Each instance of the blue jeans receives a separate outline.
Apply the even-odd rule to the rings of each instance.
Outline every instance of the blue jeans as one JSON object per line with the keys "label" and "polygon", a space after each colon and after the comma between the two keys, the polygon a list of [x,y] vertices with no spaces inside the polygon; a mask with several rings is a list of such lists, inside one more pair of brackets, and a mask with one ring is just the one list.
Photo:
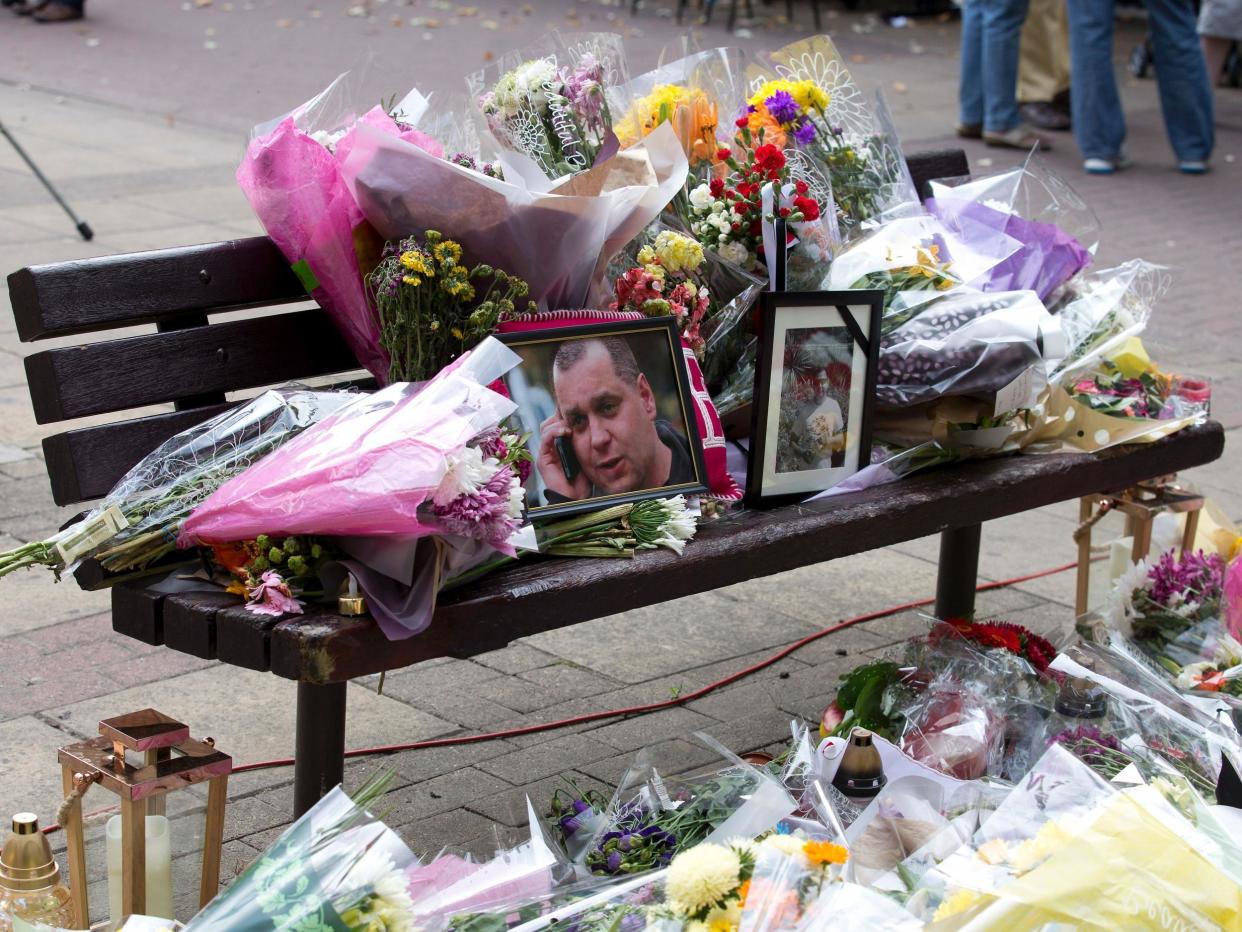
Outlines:
{"label": "blue jeans", "polygon": [[959,95],[959,117],[962,125],[981,126],[988,132],[1005,132],[1021,124],[1016,99],[1016,88],[1021,30],[1027,14],[1028,0],[965,0],[962,12],[961,53]]}
{"label": "blue jeans", "polygon": [[[1146,0],[1161,107],[1170,143],[1179,161],[1205,161],[1212,152],[1214,137],[1212,93],[1196,31],[1196,17],[1191,0]],[[1067,0],[1071,50],[1071,100],[1074,134],[1084,158],[1115,158],[1119,154],[1127,131],[1115,78],[1113,56],[1114,0]]]}

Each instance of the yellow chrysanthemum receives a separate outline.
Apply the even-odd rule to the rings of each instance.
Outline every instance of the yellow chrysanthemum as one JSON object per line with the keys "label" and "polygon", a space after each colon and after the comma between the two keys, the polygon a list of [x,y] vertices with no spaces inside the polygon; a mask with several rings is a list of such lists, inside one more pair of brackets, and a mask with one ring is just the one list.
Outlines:
{"label": "yellow chrysanthemum", "polygon": [[983,899],[983,895],[975,891],[966,889],[960,889],[946,898],[937,909],[933,917],[933,921],[939,921],[969,910]]}
{"label": "yellow chrysanthemum", "polygon": [[408,276],[403,276],[402,282],[412,286],[418,286],[422,284],[422,279],[417,276]]}
{"label": "yellow chrysanthemum", "polygon": [[455,264],[460,261],[462,254],[462,249],[460,245],[454,241],[449,240],[445,240],[433,246],[432,252],[436,260],[442,264],[451,263]]}
{"label": "yellow chrysanthemum", "polygon": [[761,88],[752,95],[748,102],[753,108],[766,110],[765,101],[780,91],[788,93],[803,110],[808,112],[815,111],[822,112],[826,110],[830,102],[830,95],[811,80],[790,81],[786,78],[766,82]]}
{"label": "yellow chrysanthemum", "polygon": [[645,266],[655,263],[657,258],[655,250],[649,245],[644,245],[639,251],[637,255],[638,264]]}
{"label": "yellow chrysanthemum", "polygon": [[676,232],[665,230],[658,235],[655,242],[654,251],[661,264],[671,272],[693,272],[702,264],[704,257],[702,246],[697,240]]}
{"label": "yellow chrysanthemum", "polygon": [[820,865],[835,864],[844,864],[849,858],[848,849],[843,846],[828,842],[820,841],[808,841],[803,848],[803,852],[812,863]]}
{"label": "yellow chrysanthemum", "polygon": [[430,277],[434,277],[435,269],[428,256],[423,252],[416,250],[410,250],[403,253],[400,258],[401,265],[416,273]]}
{"label": "yellow chrysanthemum", "polygon": [[669,866],[665,884],[666,896],[671,906],[682,915],[691,915],[720,904],[739,887],[741,866],[739,856],[729,848],[709,843],[703,843],[677,855]]}

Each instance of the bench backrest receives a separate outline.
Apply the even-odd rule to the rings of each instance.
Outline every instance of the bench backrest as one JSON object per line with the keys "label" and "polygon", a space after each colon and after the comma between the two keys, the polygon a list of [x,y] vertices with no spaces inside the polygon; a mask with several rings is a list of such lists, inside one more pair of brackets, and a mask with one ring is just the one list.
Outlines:
{"label": "bench backrest", "polygon": [[[324,312],[312,306],[213,321],[210,316],[246,309],[273,308],[310,300],[284,257],[266,236],[245,239],[28,267],[7,276],[19,338],[24,342],[80,335],[80,344],[37,352],[24,360],[36,421],[42,425],[91,418],[90,425],[74,427],[43,440],[54,500],[62,506],[101,497],[145,454],[170,436],[227,408],[226,395],[281,383],[356,372],[358,364]],[[907,163],[921,197],[930,179],[968,174],[967,160],[960,149],[911,155]],[[156,332],[109,339],[110,331],[152,323]],[[159,413],[135,416],[134,409],[165,406]],[[106,415],[121,415],[101,424]]]}

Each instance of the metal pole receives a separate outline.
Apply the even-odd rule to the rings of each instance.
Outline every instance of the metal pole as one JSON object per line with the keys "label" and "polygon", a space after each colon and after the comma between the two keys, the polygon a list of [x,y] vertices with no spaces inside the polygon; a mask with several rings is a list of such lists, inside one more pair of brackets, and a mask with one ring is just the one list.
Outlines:
{"label": "metal pole", "polygon": [[84,240],[90,241],[93,237],[93,232],[90,226],[78,217],[16,140],[0,121],[0,132],[9,142],[35,175],[42,183],[54,199],[62,208],[74,223],[78,231]]}
{"label": "metal pole", "polygon": [[958,528],[947,529],[941,533],[936,599],[936,616],[941,619],[970,618],[974,612],[978,570],[978,561],[981,538],[981,525],[977,524]]}
{"label": "metal pole", "polygon": [[295,750],[294,793],[295,818],[300,817],[343,779],[347,683],[343,682],[321,685],[299,682],[297,686],[297,704]]}

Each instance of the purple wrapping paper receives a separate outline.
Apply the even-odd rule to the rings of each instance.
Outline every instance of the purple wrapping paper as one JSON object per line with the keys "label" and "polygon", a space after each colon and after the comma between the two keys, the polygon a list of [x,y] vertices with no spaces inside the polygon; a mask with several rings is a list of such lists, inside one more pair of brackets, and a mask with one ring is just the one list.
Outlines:
{"label": "purple wrapping paper", "polygon": [[1022,244],[1018,250],[971,284],[986,292],[1028,290],[1035,291],[1042,301],[1091,262],[1091,254],[1072,236],[1054,224],[1027,220],[1014,214],[992,208],[976,201],[932,198],[926,202],[926,209],[969,242],[971,225],[975,224],[1006,234]]}

